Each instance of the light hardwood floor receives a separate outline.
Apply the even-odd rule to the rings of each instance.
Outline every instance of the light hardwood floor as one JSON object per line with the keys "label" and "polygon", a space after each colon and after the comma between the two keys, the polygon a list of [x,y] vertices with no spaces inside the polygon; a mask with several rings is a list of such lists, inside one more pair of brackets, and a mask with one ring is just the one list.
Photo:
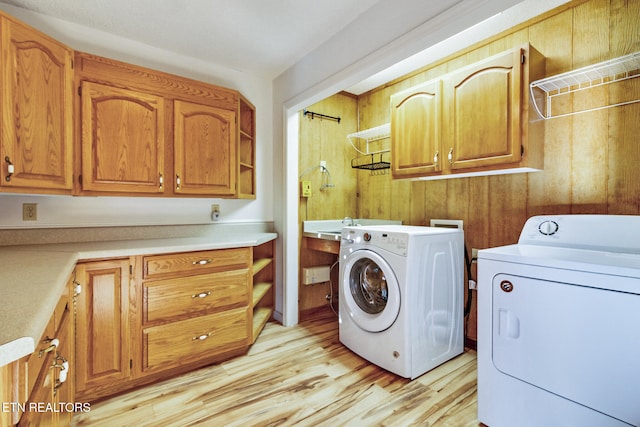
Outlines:
{"label": "light hardwood floor", "polygon": [[74,417],[74,426],[186,426],[191,425],[214,426],[415,426],[478,426],[476,388],[476,352],[469,351],[412,381],[391,374],[352,353],[339,342],[337,317],[331,312],[314,317],[294,327],[287,328],[275,323],[269,323],[247,355],[146,387],[91,405],[91,411]]}

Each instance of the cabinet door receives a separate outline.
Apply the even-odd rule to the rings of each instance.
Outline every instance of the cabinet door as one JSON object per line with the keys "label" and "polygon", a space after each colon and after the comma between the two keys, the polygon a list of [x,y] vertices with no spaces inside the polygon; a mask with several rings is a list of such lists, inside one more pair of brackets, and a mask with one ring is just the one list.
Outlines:
{"label": "cabinet door", "polygon": [[521,158],[521,118],[522,82],[522,49],[517,48],[492,57],[450,74],[444,78],[444,125],[446,136],[443,145],[449,168],[453,170],[519,162]]}
{"label": "cabinet door", "polygon": [[84,81],[82,85],[82,190],[135,193],[164,193],[164,146],[165,142],[164,117],[165,111],[163,98],[145,93]]}
{"label": "cabinet door", "polygon": [[236,113],[235,111],[180,101],[174,101],[174,147],[176,183],[175,181],[175,193],[230,196],[235,194],[237,174]]}
{"label": "cabinet door", "polygon": [[25,426],[51,426],[56,425],[56,412],[45,410],[47,405],[53,405],[55,401],[54,395],[55,379],[55,373],[52,367],[54,359],[54,352],[44,355],[44,366],[39,375],[33,391],[27,403],[27,408],[31,408],[32,403],[36,408],[25,411],[20,418],[18,425],[22,427]]}
{"label": "cabinet door", "polygon": [[438,173],[441,169],[442,156],[440,152],[441,130],[441,85],[440,81],[430,81],[403,92],[391,96],[391,136],[392,140],[391,149],[392,174],[396,177],[406,177]]}
{"label": "cabinet door", "polygon": [[81,291],[76,298],[76,399],[90,399],[102,389],[130,378],[130,338],[129,301],[130,294],[129,259],[122,259],[78,264],[76,268],[76,279],[81,286]]}
{"label": "cabinet door", "polygon": [[1,17],[2,39],[1,81],[2,105],[2,134],[0,148],[1,171],[0,188],[23,188],[44,189],[48,192],[59,192],[72,189],[72,150],[73,140],[72,113],[72,50],[30,28]]}
{"label": "cabinet door", "polygon": [[[66,293],[61,300],[55,313],[55,321],[57,330],[56,337],[60,342],[56,354],[55,365],[53,369],[56,380],[54,384],[54,394],[55,402],[61,404],[75,402],[75,377],[76,373],[75,352],[75,328],[73,316],[73,296],[74,283],[72,278],[68,284],[66,289]],[[57,423],[61,426],[70,426],[73,413],[68,411],[62,411],[57,414]]]}

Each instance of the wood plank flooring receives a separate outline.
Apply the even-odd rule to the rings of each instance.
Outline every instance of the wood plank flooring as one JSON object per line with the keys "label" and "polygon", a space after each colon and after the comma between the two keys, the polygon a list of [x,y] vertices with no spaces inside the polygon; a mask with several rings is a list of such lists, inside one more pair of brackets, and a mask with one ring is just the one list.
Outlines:
{"label": "wood plank flooring", "polygon": [[412,381],[391,374],[354,354],[339,342],[337,317],[328,311],[289,329],[273,322],[268,324],[247,355],[149,386],[91,405],[91,411],[75,415],[73,422],[75,426],[275,426],[463,426],[478,426],[476,388],[476,352],[469,351]]}

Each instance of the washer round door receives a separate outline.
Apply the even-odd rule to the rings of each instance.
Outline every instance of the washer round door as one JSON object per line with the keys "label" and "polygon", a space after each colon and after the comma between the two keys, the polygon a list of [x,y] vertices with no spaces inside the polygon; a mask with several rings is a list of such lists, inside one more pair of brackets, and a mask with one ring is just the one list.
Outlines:
{"label": "washer round door", "polygon": [[341,285],[342,299],[346,306],[349,317],[361,328],[370,332],[380,332],[386,330],[395,322],[400,310],[400,289],[396,277],[388,263],[375,252],[368,250],[359,250],[350,254],[345,261]]}

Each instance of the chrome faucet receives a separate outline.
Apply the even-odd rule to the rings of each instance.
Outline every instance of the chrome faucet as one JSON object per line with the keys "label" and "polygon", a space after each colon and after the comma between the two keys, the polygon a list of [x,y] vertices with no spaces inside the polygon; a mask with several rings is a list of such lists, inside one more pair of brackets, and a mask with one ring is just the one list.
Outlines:
{"label": "chrome faucet", "polygon": [[342,224],[345,226],[353,226],[354,224],[354,222],[352,218],[347,216],[342,220]]}

